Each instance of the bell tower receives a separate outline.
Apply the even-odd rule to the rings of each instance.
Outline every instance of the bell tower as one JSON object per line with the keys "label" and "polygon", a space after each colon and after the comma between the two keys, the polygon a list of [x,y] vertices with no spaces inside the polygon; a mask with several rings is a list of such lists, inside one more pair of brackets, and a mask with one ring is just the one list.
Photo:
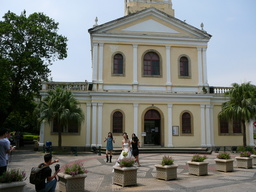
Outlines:
{"label": "bell tower", "polygon": [[155,8],[160,10],[164,12],[169,15],[174,16],[174,11],[172,8],[172,0],[125,0],[125,15],[128,15],[142,10],[151,7],[155,7]]}

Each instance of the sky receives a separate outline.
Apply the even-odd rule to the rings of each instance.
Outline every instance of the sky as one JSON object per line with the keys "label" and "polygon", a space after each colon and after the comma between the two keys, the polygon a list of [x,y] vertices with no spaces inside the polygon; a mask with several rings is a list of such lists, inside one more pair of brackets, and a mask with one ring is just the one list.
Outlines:
{"label": "sky", "polygon": [[[200,24],[204,22],[204,29],[213,36],[208,44],[207,57],[208,82],[210,86],[219,86],[224,87],[231,86],[232,83],[242,83],[250,81],[251,83],[256,85],[256,58],[252,57],[256,55],[256,0],[172,0],[173,8],[175,11],[175,17],[191,25],[200,29]],[[124,16],[124,0],[0,0],[0,18],[2,21],[2,16],[10,10],[18,15],[25,9],[28,15],[37,12],[42,12],[59,23],[59,29],[58,33],[68,38],[68,57],[64,60],[57,61],[50,67],[52,80],[64,82],[77,82],[92,81],[92,70],[90,36],[87,30],[95,25],[95,18],[98,17],[98,24],[102,24]]]}

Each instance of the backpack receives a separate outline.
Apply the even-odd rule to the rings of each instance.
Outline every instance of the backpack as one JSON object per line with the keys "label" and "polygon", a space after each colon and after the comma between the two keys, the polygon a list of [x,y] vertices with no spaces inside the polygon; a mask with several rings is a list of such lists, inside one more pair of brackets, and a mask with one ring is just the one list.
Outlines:
{"label": "backpack", "polygon": [[29,179],[31,184],[37,185],[41,183],[45,178],[43,178],[42,171],[44,168],[48,167],[48,165],[43,166],[40,168],[39,169],[40,164],[38,167],[33,167],[32,166],[30,175]]}

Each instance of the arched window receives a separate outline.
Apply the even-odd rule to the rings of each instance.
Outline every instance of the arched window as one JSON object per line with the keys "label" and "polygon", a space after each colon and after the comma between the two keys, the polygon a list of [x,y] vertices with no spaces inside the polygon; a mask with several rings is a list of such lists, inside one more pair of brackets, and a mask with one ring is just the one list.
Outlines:
{"label": "arched window", "polygon": [[157,76],[155,75],[159,76],[160,74],[160,60],[158,54],[154,52],[149,52],[144,55],[143,64],[143,75],[148,76]]}
{"label": "arched window", "polygon": [[113,64],[113,74],[116,75],[122,75],[124,74],[123,65],[124,61],[123,59],[123,55],[119,53],[114,55]]}
{"label": "arched window", "polygon": [[186,112],[185,111],[182,115],[181,120],[182,134],[192,134],[192,119],[190,113]]}
{"label": "arched window", "polygon": [[225,119],[220,119],[220,133],[225,134],[225,133],[229,133],[229,125],[228,121],[224,120]]}
{"label": "arched window", "polygon": [[123,133],[123,114],[119,111],[115,111],[117,112],[114,112],[112,119],[113,117],[113,126],[112,124],[113,133]]}
{"label": "arched window", "polygon": [[189,62],[187,57],[183,56],[180,58],[180,63],[179,65],[181,66],[179,66],[180,74],[178,74],[182,77],[188,77],[189,75]]}

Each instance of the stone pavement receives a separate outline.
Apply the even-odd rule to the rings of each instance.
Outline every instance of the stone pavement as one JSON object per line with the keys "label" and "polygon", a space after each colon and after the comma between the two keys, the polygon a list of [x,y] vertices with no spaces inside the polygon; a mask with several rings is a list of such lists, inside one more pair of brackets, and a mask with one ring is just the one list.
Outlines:
{"label": "stone pavement", "polygon": [[[88,171],[87,177],[85,180],[85,186],[86,192],[93,192],[100,191],[98,192],[123,191],[154,191],[165,192],[169,191],[186,192],[217,192],[222,191],[229,192],[251,192],[256,191],[256,166],[252,169],[246,169],[236,168],[236,161],[234,161],[234,172],[226,173],[215,171],[215,164],[214,160],[216,156],[216,152],[207,156],[206,162],[209,162],[208,171],[208,176],[194,176],[188,174],[188,167],[185,163],[191,159],[192,154],[166,154],[173,156],[175,164],[178,164],[178,179],[169,181],[159,180],[155,179],[156,172],[154,165],[160,163],[164,154],[141,154],[140,157],[141,167],[139,167],[137,175],[137,186],[123,187],[111,184],[113,175],[112,170],[113,163],[105,163],[105,155],[99,156],[97,154],[87,153],[81,153],[77,156],[73,156],[72,154],[60,155],[53,155],[54,159],[58,158],[60,160],[59,164],[62,166],[68,163],[76,161],[79,162],[83,162]],[[22,149],[14,151],[8,168],[18,168],[25,171],[29,177],[31,167],[36,166],[43,161],[44,154],[41,152],[35,152],[31,149]],[[26,179],[27,184],[24,192],[34,192],[34,185],[29,184],[29,179]],[[231,154],[233,158],[239,154]],[[54,165],[51,165],[52,169],[54,170]],[[116,156],[114,156],[113,158],[115,162]]]}

